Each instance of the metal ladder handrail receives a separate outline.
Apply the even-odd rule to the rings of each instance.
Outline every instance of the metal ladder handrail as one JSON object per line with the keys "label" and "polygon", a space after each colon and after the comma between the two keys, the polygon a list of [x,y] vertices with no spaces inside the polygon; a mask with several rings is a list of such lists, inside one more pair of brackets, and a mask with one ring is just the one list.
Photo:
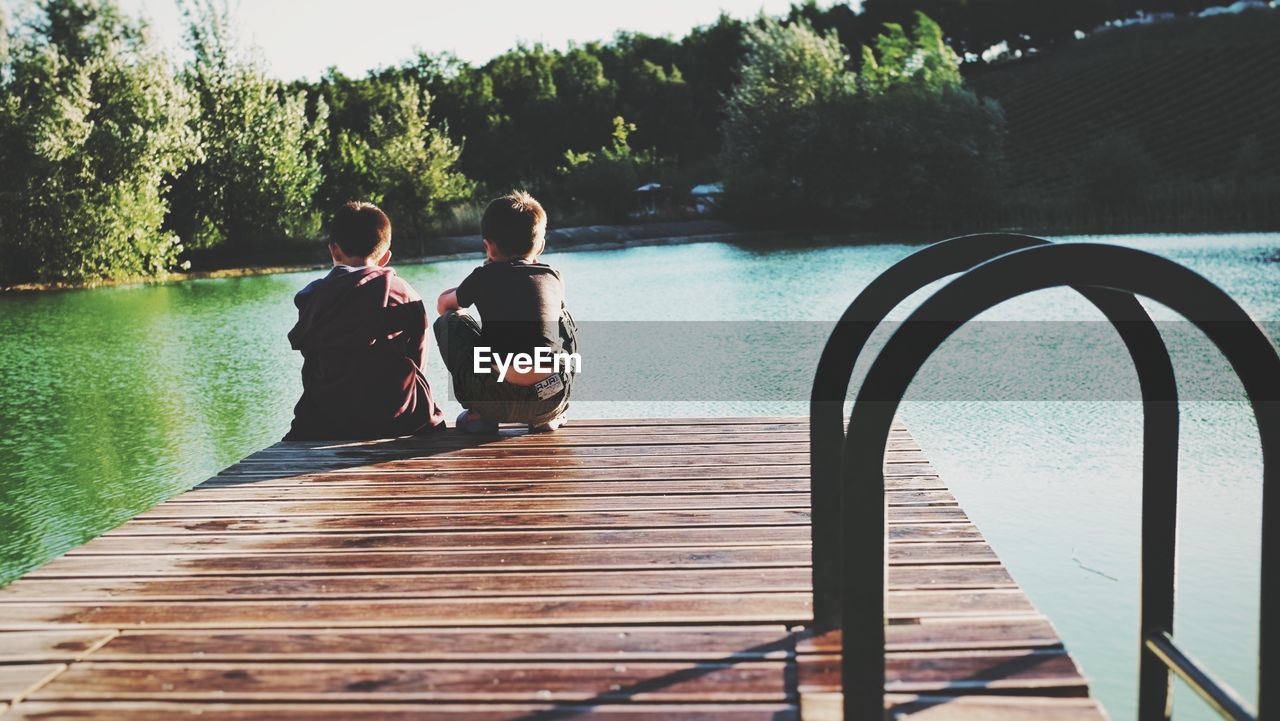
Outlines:
{"label": "metal ladder handrail", "polygon": [[[1050,244],[1050,240],[1022,234],[988,233],[956,237],[926,247],[897,262],[865,287],[843,313],[825,346],[815,374],[810,403],[810,445],[812,545],[812,578],[815,626],[819,632],[840,627],[840,604],[843,498],[839,467],[844,443],[843,404],[854,368],[873,332],[895,307],[926,286],[1008,252]],[[1143,496],[1143,524],[1163,526],[1170,537],[1176,524],[1177,465],[1179,422],[1173,367],[1165,345],[1149,315],[1133,295],[1103,289],[1077,288],[1116,328],[1137,367],[1144,405]],[[1142,625],[1173,627],[1175,548],[1171,542],[1167,547],[1148,544],[1143,549]],[[1168,706],[1169,676],[1159,659],[1143,654],[1140,663],[1140,706]]]}
{"label": "metal ladder handrail", "polygon": [[[842,603],[842,633],[844,709],[845,719],[874,719],[883,716],[884,693],[885,523],[883,460],[893,419],[905,391],[926,360],[956,329],[990,307],[1029,292],[1063,286],[1104,288],[1147,297],[1173,309],[1201,330],[1224,355],[1244,387],[1259,429],[1263,461],[1261,609],[1269,609],[1280,599],[1280,527],[1275,524],[1280,472],[1280,358],[1268,337],[1238,304],[1210,281],[1173,261],[1138,250],[1091,243],[1048,244],[1010,252],[968,270],[925,301],[894,333],[873,362],[852,408],[841,468],[847,502]],[[1192,682],[1194,688],[1228,718],[1250,718],[1246,709],[1171,643],[1171,625],[1159,626],[1143,618],[1142,650]],[[1280,645],[1280,624],[1269,623],[1265,615],[1260,619],[1258,720],[1280,701],[1280,669],[1272,656]],[[1139,708],[1140,719],[1167,718],[1170,711],[1167,703]],[[1163,529],[1143,525],[1144,550]]]}

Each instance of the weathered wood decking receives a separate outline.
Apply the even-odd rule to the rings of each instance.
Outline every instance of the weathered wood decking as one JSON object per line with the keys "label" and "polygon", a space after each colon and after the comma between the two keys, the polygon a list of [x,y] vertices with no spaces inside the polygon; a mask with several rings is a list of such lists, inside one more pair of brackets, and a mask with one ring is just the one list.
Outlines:
{"label": "weathered wood decking", "polygon": [[[813,638],[802,628],[810,622],[807,425],[803,419],[691,419],[674,421],[580,421],[554,434],[467,440],[459,435],[354,444],[277,444],[0,590],[0,704],[14,704],[4,718],[159,721],[198,715],[203,719],[609,719],[782,719],[827,717],[838,705],[838,638]],[[904,429],[896,429],[887,460],[890,534],[888,665],[891,709],[914,719],[1100,719],[1101,714],[1050,624],[1033,609]]]}

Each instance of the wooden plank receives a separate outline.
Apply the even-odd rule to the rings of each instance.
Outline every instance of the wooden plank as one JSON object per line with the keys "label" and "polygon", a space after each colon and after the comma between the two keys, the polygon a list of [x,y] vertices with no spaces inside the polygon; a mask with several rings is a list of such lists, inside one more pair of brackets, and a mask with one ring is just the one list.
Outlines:
{"label": "wooden plank", "polygon": [[[895,652],[886,654],[886,691],[900,693],[968,693],[1022,691],[1033,690],[1043,695],[1088,696],[1087,684],[1066,651],[1056,648],[1026,650],[985,650],[963,651]],[[801,655],[797,657],[800,693],[835,692],[840,689],[840,672],[839,655]]]}
{"label": "wooden plank", "polygon": [[[415,551],[475,548],[544,548],[745,546],[808,543],[812,534],[806,526],[772,526],[655,528],[626,528],[595,530],[503,531],[371,533],[324,533],[274,534],[236,533],[213,535],[136,536],[107,534],[71,551],[67,555],[177,554],[284,553],[362,550],[390,550]],[[983,537],[973,525],[961,523],[907,524],[890,526],[889,543],[948,542],[981,541]]]}
{"label": "wooden plank", "polygon": [[[110,532],[115,536],[193,534],[223,534],[231,532],[282,533],[353,532],[409,532],[482,530],[491,528],[557,530],[624,528],[665,528],[687,526],[745,527],[808,524],[808,509],[758,509],[742,511],[721,509],[707,511],[542,513],[514,514],[456,514],[343,517],[281,517],[238,519],[168,519],[131,521]],[[897,507],[888,510],[889,524],[952,523],[969,523],[967,518],[959,508],[923,508]]]}
{"label": "wooden plank", "polygon": [[1088,698],[1010,697],[986,696],[911,696],[894,694],[886,698],[889,718],[894,720],[929,721],[1025,721],[1030,718],[1039,721],[1106,721],[1107,717],[1095,700]]}
{"label": "wooden plank", "polygon": [[457,439],[420,443],[413,446],[394,448],[323,448],[299,449],[284,447],[271,447],[247,456],[242,463],[275,458],[322,459],[348,459],[422,457],[445,454],[473,455],[477,457],[501,456],[512,450],[522,449],[572,453],[581,449],[600,455],[634,452],[640,447],[651,448],[663,453],[670,453],[673,447],[704,447],[704,452],[733,452],[750,448],[754,452],[773,452],[775,447],[796,449],[808,443],[808,430],[785,430],[764,432],[738,431],[693,432],[653,434],[611,434],[607,436],[584,436],[569,434],[538,434],[489,440],[475,439]]}
{"label": "wooden plank", "polygon": [[[590,469],[484,469],[364,472],[352,469],[335,472],[310,473],[298,468],[269,473],[214,476],[198,486],[202,488],[215,486],[292,487],[320,484],[363,486],[398,485],[402,483],[502,483],[514,481],[542,481],[639,482],[671,480],[781,478],[808,479],[808,465],[779,465],[763,463],[755,466],[720,467],[716,466],[687,466],[681,467]],[[934,478],[935,486],[941,487],[941,482]]]}
{"label": "wooden plank", "polygon": [[[886,719],[893,721],[1012,721],[1107,721],[1107,716],[1093,699],[1068,697],[1002,696],[968,695],[956,696],[891,694],[886,697]],[[801,695],[801,717],[806,721],[841,721],[842,715],[840,693],[807,692]]]}
{"label": "wooden plank", "polygon": [[[713,567],[675,570],[605,570],[523,573],[491,573],[471,572],[437,573],[427,577],[418,574],[372,575],[364,571],[345,575],[294,575],[154,577],[22,579],[0,590],[0,603],[23,601],[134,600],[165,601],[235,599],[437,598],[518,596],[674,594],[699,593],[806,592],[811,590],[811,573],[808,567],[736,569]],[[1001,565],[897,566],[889,568],[889,587],[893,590],[1013,588],[1013,581]]]}
{"label": "wooden plank", "polygon": [[[25,603],[4,604],[0,618],[0,629],[18,630],[77,626],[122,629],[151,628],[285,628],[372,627],[394,625],[426,627],[467,626],[608,624],[711,623],[784,623],[797,626],[811,619],[811,598],[809,593],[757,593],[749,594],[678,594],[635,596],[576,596],[391,600],[233,601],[172,604],[139,602]],[[1002,613],[1007,605],[1000,598],[990,605],[990,613]],[[980,601],[970,601],[971,614],[983,611]]]}
{"label": "wooden plank", "polygon": [[[913,623],[897,623],[886,626],[886,649],[892,651],[962,650],[1010,648],[1014,649],[1057,648],[1061,646],[1061,641],[1050,623],[1041,617],[982,619],[926,618]],[[796,652],[806,654],[840,654],[840,632],[836,630],[816,636],[804,635],[796,639]]]}
{"label": "wooden plank", "polygon": [[797,708],[790,704],[650,704],[635,703],[578,705],[570,703],[509,704],[327,703],[300,703],[276,704],[248,703],[114,702],[94,701],[49,703],[29,702],[18,707],[5,720],[32,721],[169,721],[185,718],[197,718],[203,721],[420,721],[424,719],[446,719],[450,721],[531,721],[535,719],[605,719],[618,721],[797,721]]}
{"label": "wooden plank", "polygon": [[[575,423],[567,424],[551,437],[568,438],[596,438],[602,443],[613,437],[627,436],[753,433],[771,433],[775,432],[808,433],[808,423],[779,422],[750,424],[675,424],[657,427],[644,424],[605,426],[585,426]],[[411,450],[415,448],[450,443],[466,446],[499,443],[515,443],[547,434],[531,434],[513,427],[505,427],[496,435],[473,436],[455,433],[388,439],[345,441],[280,441],[262,450],[334,450],[367,451],[386,449],[398,449]],[[895,439],[905,438],[895,433]]]}
{"label": "wooden plank", "polygon": [[[349,452],[345,451],[295,451],[289,452],[263,451],[243,458],[235,465],[294,465],[300,467],[352,467],[454,461],[487,461],[493,463],[555,459],[635,458],[649,455],[686,458],[713,455],[775,454],[784,455],[806,453],[807,445],[800,439],[753,442],[684,438],[673,436],[667,442],[618,443],[613,439],[560,443],[500,442],[485,446]],[[900,450],[893,453],[918,454],[914,451]]]}
{"label": "wooden plank", "polygon": [[286,473],[295,474],[307,472],[354,473],[410,471],[416,472],[429,471],[493,470],[516,471],[548,469],[665,468],[675,466],[730,468],[734,466],[773,465],[808,465],[808,453],[729,453],[693,455],[661,454],[641,449],[635,453],[624,456],[608,456],[592,457],[584,455],[522,458],[461,458],[440,457],[373,463],[347,463],[339,461],[318,461],[313,463],[265,462],[233,465],[219,474],[225,476],[246,473]]}
{"label": "wooden plank", "polygon": [[[758,468],[767,465],[799,466],[807,471],[808,454],[740,454],[736,455],[662,456],[652,455],[588,458],[582,457],[516,459],[439,459],[371,464],[337,464],[263,463],[228,467],[215,478],[230,481],[251,478],[282,478],[308,475],[357,476],[395,474],[431,474],[438,477],[447,473],[476,477],[475,473],[499,471],[496,479],[529,478],[539,472],[569,473],[578,472],[594,476],[626,469],[637,478],[679,478],[702,471],[724,478],[758,477]],[[932,477],[937,483],[937,474],[930,464],[901,463],[884,465],[885,478],[912,477]]]}
{"label": "wooden plank", "polygon": [[233,486],[203,485],[165,502],[169,504],[208,500],[227,502],[300,500],[375,500],[509,498],[525,496],[578,496],[755,493],[808,493],[808,481],[802,478],[758,478],[754,479],[705,479],[678,481],[667,480],[640,482],[561,481],[549,482],[511,480],[507,481],[462,484],[433,482],[425,483],[406,481],[375,486],[307,484],[289,487],[240,484]]}
{"label": "wooden plank", "polygon": [[0,665],[0,701],[9,704],[17,704],[23,699],[43,686],[67,669],[66,664],[24,664]]}
{"label": "wooden plank", "polygon": [[[231,701],[397,700],[404,701],[624,701],[787,701],[786,664],[780,661],[678,662],[632,660],[604,662],[541,661],[536,664],[486,661],[459,663],[392,661],[375,664],[344,662],[319,663],[233,662],[81,662],[29,695],[35,701],[96,699],[139,700],[175,699]],[[886,659],[886,690],[902,693],[1034,690],[1051,695],[1084,696],[1088,690],[1067,653],[1056,648],[1030,651],[985,651],[934,653],[890,653]],[[839,689],[839,660],[832,656],[799,656],[799,692],[830,691]]]}
{"label": "wooden plank", "polygon": [[362,700],[435,701],[787,701],[786,664],[776,661],[696,662],[543,662],[535,664],[493,662],[453,663],[412,662],[362,663],[274,663],[270,662],[148,663],[81,662],[30,696],[36,701],[97,699],[140,700],[175,699],[221,701],[358,701]]}
{"label": "wooden plank", "polygon": [[[317,462],[360,465],[398,460],[547,458],[558,457],[604,457],[608,456],[740,454],[749,453],[790,454],[807,452],[806,433],[775,437],[765,440],[751,440],[736,434],[719,437],[676,435],[641,438],[632,436],[569,439],[558,435],[534,440],[506,440],[483,445],[382,448],[364,450],[332,449],[291,449],[269,448],[245,457],[239,463],[297,463],[304,466]],[[883,454],[886,465],[901,463],[928,464],[928,458],[918,447],[891,443]]]}
{"label": "wooden plank", "polygon": [[[559,436],[540,439],[536,441],[510,440],[483,445],[397,448],[363,450],[266,449],[246,457],[239,463],[294,463],[304,466],[320,462],[344,465],[360,465],[402,460],[471,459],[491,459],[502,460],[535,458],[635,456],[645,454],[661,455],[756,454],[793,454],[807,452],[807,434],[796,434],[765,440],[750,440],[738,435],[719,437],[677,435],[643,438],[632,437],[567,439]],[[927,464],[928,460],[922,451],[911,446],[891,445],[885,451],[884,460],[887,465],[902,463]]]}
{"label": "wooden plank", "polygon": [[[809,439],[809,432],[802,430],[787,430],[758,433],[738,430],[726,431],[713,430],[708,432],[674,432],[655,434],[542,434],[496,438],[466,437],[451,434],[442,440],[355,447],[336,445],[302,448],[283,444],[262,449],[241,460],[250,462],[288,459],[315,460],[355,460],[381,458],[421,459],[440,456],[502,457],[519,450],[534,455],[570,455],[579,451],[600,455],[630,455],[646,451],[659,454],[684,453],[802,452]],[[885,458],[901,455],[927,462],[919,446],[905,437],[890,438],[885,448]]]}
{"label": "wooden plank", "polygon": [[[795,638],[781,626],[639,627],[618,627],[473,629],[469,628],[414,629],[366,629],[195,631],[125,631],[94,653],[94,660],[314,660],[494,660],[675,659],[786,658],[794,653],[838,653],[838,637]],[[1040,618],[1025,619],[942,621],[886,626],[887,648],[891,651],[1060,648],[1061,643],[1048,621]]]}
{"label": "wooden plank", "polygon": [[[565,437],[588,437],[607,438],[622,435],[635,435],[750,432],[758,433],[778,431],[808,432],[808,422],[793,419],[784,421],[768,421],[751,423],[691,422],[664,424],[623,423],[605,426],[597,425],[585,425],[575,420],[562,427],[554,436]],[[496,436],[463,436],[449,432],[438,436],[414,436],[395,439],[341,441],[280,441],[267,448],[274,449],[349,449],[410,448],[427,443],[437,443],[453,439],[457,442],[484,443],[496,440],[513,441],[536,435],[514,426],[504,426]]]}
{"label": "wooden plank", "polygon": [[[393,500],[401,501],[418,500],[469,500],[481,497],[506,499],[534,496],[563,498],[617,496],[625,497],[670,495],[808,493],[808,482],[803,479],[711,479],[700,481],[651,481],[642,483],[596,482],[518,482],[475,484],[410,483],[388,484],[375,487],[307,485],[286,488],[245,484],[233,487],[217,486],[200,486],[168,501],[166,505],[208,501],[227,503],[303,500],[309,501],[330,500],[355,501]],[[955,504],[956,500],[949,491],[938,489],[890,488],[885,494],[890,505],[919,504]]]}
{"label": "wooden plank", "polygon": [[[289,518],[132,520],[109,533],[114,536],[138,536],[188,534],[267,533],[378,532],[473,531],[498,528],[556,530],[630,528],[666,528],[702,526],[739,527],[790,525],[808,525],[808,509],[754,509],[741,511],[725,510],[678,511],[498,514],[471,514],[329,518]],[[917,517],[921,514],[914,509],[903,509],[901,514],[891,513],[891,519],[897,515]],[[963,521],[952,512],[946,516],[939,513],[929,514],[944,520]]]}
{"label": "wooden plank", "polygon": [[[61,662],[78,660],[105,643],[115,635],[114,631],[81,630],[18,631],[0,632],[0,664],[29,663],[57,661]],[[0,589],[1,594],[6,589]]]}
{"label": "wooden plank", "polygon": [[[419,626],[571,625],[575,624],[736,623],[770,622],[801,626],[811,620],[810,593],[772,593],[519,597],[508,598],[186,602],[181,604],[103,601],[96,603],[6,603],[0,621],[0,628],[13,630],[83,626],[111,628],[309,628],[339,626],[368,627],[392,625]],[[890,591],[887,617],[891,620],[931,617],[1010,617],[1038,615],[1025,596],[1018,589]]]}
{"label": "wooden plank", "polygon": [[[792,423],[807,426],[809,422],[808,416],[693,416],[689,417],[679,417],[626,419],[616,418],[574,419],[570,422],[574,428],[595,427],[603,428],[684,425],[742,425],[784,423]],[[905,432],[905,427],[900,420],[895,419],[893,429]]]}
{"label": "wooden plank", "polygon": [[[117,535],[169,535],[182,532],[200,533],[255,532],[361,532],[417,531],[537,528],[575,529],[622,527],[675,527],[684,525],[745,526],[806,524],[809,516],[807,508],[708,509],[688,509],[664,511],[576,511],[513,513],[491,512],[480,513],[384,514],[293,516],[289,515],[246,518],[138,518],[111,532]],[[888,524],[909,524],[949,522],[968,523],[968,518],[959,507],[920,507],[903,506],[888,508]]]}
{"label": "wooden plank", "polygon": [[[410,449],[427,451],[439,448],[473,448],[502,447],[508,445],[544,445],[559,446],[619,444],[659,444],[664,442],[703,443],[734,443],[803,442],[808,440],[809,431],[805,427],[773,424],[755,427],[741,426],[715,427],[692,427],[681,429],[657,428],[642,432],[635,428],[632,432],[586,433],[566,429],[566,433],[504,434],[497,436],[470,436],[452,433],[418,437],[402,444],[400,448],[392,448],[393,452]],[[320,453],[369,453],[378,452],[387,446],[341,447],[318,445],[303,449],[281,443],[256,452],[260,454],[274,452],[293,453],[298,451]]]}
{"label": "wooden plank", "polygon": [[[701,568],[728,568],[808,565],[810,554],[806,545],[755,547],[543,549],[505,550],[458,550],[429,552],[367,552],[217,556],[207,554],[115,557],[64,556],[27,575],[28,579],[64,577],[92,578],[220,574],[279,575],[341,571],[363,573],[386,571],[409,572],[424,574],[461,570],[506,572],[550,570],[696,567]],[[943,555],[953,546],[967,546],[979,544],[936,544]],[[973,554],[963,549],[966,558]]]}
{"label": "wooden plank", "polygon": [[[441,456],[429,458],[402,460],[389,460],[369,463],[336,461],[293,462],[281,461],[244,463],[233,465],[219,474],[223,478],[248,475],[380,473],[444,471],[501,470],[512,474],[547,469],[581,469],[594,471],[623,468],[713,467],[731,478],[742,471],[734,470],[735,466],[782,465],[808,465],[808,453],[748,453],[687,455],[638,452],[630,455],[592,457],[582,454],[546,457],[473,458]],[[936,475],[931,465],[922,463],[897,463],[884,465],[885,476],[921,476]]]}
{"label": "wooden plank", "polygon": [[[454,549],[429,552],[395,551],[359,551],[287,554],[63,556],[28,574],[24,579],[73,578],[132,578],[162,576],[236,575],[274,576],[336,572],[372,574],[382,572],[429,574],[467,570],[471,571],[532,572],[575,569],[718,568],[807,567],[812,556],[807,544],[764,546],[713,546],[698,548],[666,547],[655,548],[507,549]],[[889,549],[889,564],[935,565],[945,563],[970,564],[996,561],[995,553],[983,542],[893,544]],[[0,589],[1,598],[8,589]]]}
{"label": "wooden plank", "polygon": [[1002,618],[1039,615],[1020,588],[1007,589],[969,590],[936,590],[891,592],[887,594],[888,604],[886,616],[890,621],[945,617],[978,617],[985,616]]}
{"label": "wooden plank", "polygon": [[605,570],[527,573],[478,573],[379,575],[357,574],[285,576],[269,574],[254,576],[205,576],[172,578],[56,579],[23,578],[0,591],[0,602],[25,601],[68,601],[93,599],[166,601],[235,599],[406,598],[445,598],[518,596],[674,594],[695,593],[736,593],[810,590],[810,572],[806,567],[737,570],[718,567],[696,569],[648,571],[613,571]]}
{"label": "wooden plank", "polygon": [[808,508],[808,493],[780,493],[776,494],[722,494],[663,496],[634,496],[625,498],[597,497],[530,499],[495,499],[481,498],[452,500],[447,503],[407,504],[401,501],[372,500],[229,503],[206,501],[177,504],[163,503],[139,515],[139,519],[204,518],[232,518],[286,516],[292,517],[315,516],[403,515],[465,513],[484,513],[507,514],[524,512],[731,509],[764,508]]}
{"label": "wooden plank", "polygon": [[[245,474],[232,476],[216,476],[199,485],[199,489],[262,489],[359,488],[371,493],[416,484],[448,484],[458,486],[503,484],[513,482],[589,482],[594,484],[617,483],[629,484],[674,481],[792,480],[807,485],[807,468],[794,466],[770,466],[740,467],[724,470],[714,467],[694,467],[685,468],[552,470],[538,471],[467,470],[459,472],[442,472],[434,471],[302,473]],[[886,488],[893,490],[947,490],[937,475],[905,475],[886,477]]]}
{"label": "wooden plank", "polygon": [[888,585],[890,591],[911,590],[943,590],[1017,588],[1016,584],[1005,568],[999,564],[958,564],[954,565],[923,565],[891,566],[888,570]]}
{"label": "wooden plank", "polygon": [[270,631],[256,630],[213,632],[191,631],[126,631],[96,652],[93,660],[107,661],[262,660],[328,661],[372,660],[463,661],[490,660],[514,661],[557,660],[692,660],[783,659],[793,656],[793,636],[785,627],[776,625],[726,626],[632,626],[557,628],[326,629],[317,631],[295,630]]}

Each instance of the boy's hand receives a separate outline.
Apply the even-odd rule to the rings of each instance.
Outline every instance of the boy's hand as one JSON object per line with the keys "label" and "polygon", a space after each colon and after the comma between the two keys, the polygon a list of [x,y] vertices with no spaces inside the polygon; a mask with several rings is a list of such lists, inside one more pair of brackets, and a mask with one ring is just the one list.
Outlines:
{"label": "boy's hand", "polygon": [[456,288],[445,290],[439,297],[437,304],[437,311],[439,316],[443,316],[450,312],[453,312],[462,309],[457,299]]}

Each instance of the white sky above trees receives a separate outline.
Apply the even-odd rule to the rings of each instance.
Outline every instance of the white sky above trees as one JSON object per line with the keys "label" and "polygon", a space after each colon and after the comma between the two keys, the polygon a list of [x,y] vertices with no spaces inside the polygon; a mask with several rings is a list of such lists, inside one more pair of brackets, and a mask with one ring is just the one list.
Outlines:
{"label": "white sky above trees", "polygon": [[[609,39],[619,29],[680,37],[695,26],[713,22],[722,9],[734,17],[749,18],[762,10],[769,14],[784,14],[792,0],[644,0],[640,2],[612,0],[238,0],[231,0],[243,37],[257,47],[272,74],[282,79],[317,78],[330,66],[357,77],[376,67],[395,65],[412,58],[419,49],[433,53],[450,50],[465,59],[479,64],[523,41],[561,49],[569,43]],[[118,0],[129,13],[149,18],[158,42],[178,52],[182,47],[182,24],[175,0]],[[13,8],[24,0],[0,0],[0,4]]]}

